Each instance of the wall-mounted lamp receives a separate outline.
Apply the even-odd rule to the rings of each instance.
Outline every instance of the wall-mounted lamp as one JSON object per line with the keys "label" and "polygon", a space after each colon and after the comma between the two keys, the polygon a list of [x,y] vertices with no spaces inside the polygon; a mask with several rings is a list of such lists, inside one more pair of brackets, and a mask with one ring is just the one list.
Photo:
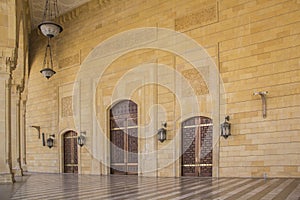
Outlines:
{"label": "wall-mounted lamp", "polygon": [[50,134],[52,135],[48,135],[50,136],[47,140],[47,146],[50,148],[52,148],[54,144],[54,140],[55,136],[54,134]]}
{"label": "wall-mounted lamp", "polygon": [[77,141],[79,146],[81,147],[85,144],[86,140],[86,132],[84,131],[82,132],[80,132],[80,136],[78,136]]}
{"label": "wall-mounted lamp", "polygon": [[229,116],[226,116],[225,119],[224,123],[221,124],[221,136],[223,136],[226,140],[231,134],[231,125],[228,121],[230,120]]}
{"label": "wall-mounted lamp", "polygon": [[168,123],[164,122],[162,124],[163,127],[159,129],[157,135],[158,135],[158,139],[160,142],[164,142],[166,139],[166,135],[167,129],[166,131],[167,124]]}

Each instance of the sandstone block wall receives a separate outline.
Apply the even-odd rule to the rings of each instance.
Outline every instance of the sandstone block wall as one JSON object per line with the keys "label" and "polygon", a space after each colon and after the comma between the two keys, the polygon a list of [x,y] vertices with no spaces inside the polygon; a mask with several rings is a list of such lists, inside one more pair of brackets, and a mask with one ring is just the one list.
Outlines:
{"label": "sandstone block wall", "polygon": [[[36,31],[32,31],[30,46],[30,64],[31,68],[29,84],[26,121],[28,125],[40,125],[43,133],[56,135],[54,149],[44,148],[35,130],[27,127],[27,153],[29,171],[48,172],[62,172],[61,137],[65,130],[72,129],[78,131],[84,127],[87,132],[87,147],[80,149],[80,173],[95,174],[108,174],[108,169],[105,164],[109,158],[109,147],[98,134],[96,127],[98,122],[103,128],[104,136],[109,136],[107,113],[110,107],[116,100],[112,102],[114,89],[118,86],[119,94],[128,92],[130,98],[139,105],[139,121],[141,126],[151,122],[151,107],[157,103],[165,110],[161,114],[159,110],[154,111],[157,121],[153,128],[159,128],[160,119],[165,119],[168,123],[168,137],[166,143],[158,144],[155,138],[140,139],[140,151],[146,151],[147,148],[155,150],[169,146],[162,150],[163,154],[154,155],[154,162],[141,157],[140,173],[144,175],[159,176],[180,176],[180,138],[176,134],[180,129],[181,117],[180,106],[193,110],[191,105],[181,105],[171,88],[178,88],[178,80],[174,74],[157,70],[161,64],[167,65],[189,81],[198,101],[197,105],[202,114],[212,118],[214,122],[214,148],[213,175],[223,177],[262,177],[264,173],[271,177],[300,177],[300,171],[300,76],[299,59],[300,3],[296,0],[190,0],[152,1],[142,0],[138,1],[132,0],[109,1],[93,0],[59,18],[65,30],[52,41],[56,74],[47,81],[39,72],[42,67],[46,39]],[[129,41],[118,41],[121,49],[128,44],[128,52],[114,60],[99,79],[91,78],[89,85],[84,85],[76,79],[79,71],[96,52],[98,45],[116,35],[133,29],[145,27],[165,28],[183,33],[204,48],[220,74],[220,78],[213,78],[208,83],[206,77],[212,77],[211,65],[202,68],[201,73],[193,72],[193,66],[178,54],[159,49],[134,49]],[[151,73],[154,83],[136,88],[136,84],[140,84],[141,77],[136,77],[121,87],[117,81],[140,64],[156,63]],[[219,137],[219,124],[223,122],[225,115],[229,115],[232,126],[232,136],[226,140]],[[86,102],[78,102],[70,111],[70,97],[77,99],[90,93],[94,89],[96,98]],[[267,118],[262,118],[262,102],[260,97],[252,94],[259,91],[267,91]],[[158,170],[147,174],[146,170],[151,162]],[[91,59],[89,64],[96,68],[104,63]],[[109,50],[118,48],[118,42],[102,53],[110,57]],[[171,85],[170,89],[154,84],[159,80],[163,80],[165,85]],[[77,116],[72,117],[72,113],[80,113],[80,127],[76,127]],[[81,88],[78,93],[72,93],[71,87]],[[219,85],[215,91],[210,90],[212,84]],[[213,93],[217,93],[218,99],[210,98]],[[96,111],[96,119],[90,115]],[[166,145],[174,141],[173,145]]]}

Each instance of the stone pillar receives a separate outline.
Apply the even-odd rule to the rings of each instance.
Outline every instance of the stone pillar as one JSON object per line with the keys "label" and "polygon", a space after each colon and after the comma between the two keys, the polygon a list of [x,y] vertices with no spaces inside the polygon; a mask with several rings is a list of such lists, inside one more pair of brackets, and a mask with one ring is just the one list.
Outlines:
{"label": "stone pillar", "polygon": [[[158,118],[157,120],[158,112],[158,107],[156,106],[158,102],[158,89],[157,85],[153,85],[148,87],[143,95],[143,100],[142,109],[144,113],[139,113],[139,115],[143,115],[144,121],[139,123],[143,125],[140,128],[140,136],[141,146],[139,143],[139,151],[141,154],[139,161],[140,169],[140,175],[144,176],[153,177],[158,176],[158,168],[157,157],[158,159],[157,150],[157,139],[156,132],[158,129]],[[157,70],[157,66],[152,73],[149,73],[149,77],[153,82],[157,82],[156,78]],[[147,111],[150,111],[150,120],[146,122]]]}
{"label": "stone pillar", "polygon": [[20,137],[20,153],[21,165],[23,172],[27,172],[27,168],[26,153],[26,100],[24,100],[24,96],[22,92],[22,95],[20,109]]}
{"label": "stone pillar", "polygon": [[20,140],[21,142],[20,129],[20,89],[21,89],[19,85],[13,84],[11,88],[11,124],[12,144],[12,170],[15,176],[21,176],[23,175],[23,171],[21,167],[21,145]]}
{"label": "stone pillar", "polygon": [[0,114],[0,139],[1,137],[0,144],[0,183],[14,183],[14,176],[12,172],[11,141],[11,69],[12,59],[9,57],[3,56],[4,53],[2,51],[2,57],[0,54],[0,112],[4,114]]}

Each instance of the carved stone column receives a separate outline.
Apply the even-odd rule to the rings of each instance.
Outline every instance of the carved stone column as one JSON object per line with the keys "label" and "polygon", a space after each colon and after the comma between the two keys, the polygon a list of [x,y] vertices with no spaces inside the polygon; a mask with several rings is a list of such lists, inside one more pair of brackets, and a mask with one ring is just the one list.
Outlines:
{"label": "carved stone column", "polygon": [[21,137],[20,132],[20,93],[21,89],[19,85],[13,84],[12,83],[11,90],[11,119],[12,149],[12,170],[15,176],[21,176],[23,175],[23,171],[21,167],[21,145],[20,141]]}
{"label": "carved stone column", "polygon": [[20,152],[21,158],[21,166],[23,170],[23,172],[27,172],[27,168],[26,153],[26,101],[25,97],[27,97],[22,93],[20,109],[20,133],[21,139],[20,137],[20,142],[21,154]]}
{"label": "carved stone column", "polygon": [[11,142],[11,72],[13,69],[12,64],[13,66],[13,60],[11,57],[5,56],[5,52],[1,52],[0,59],[0,112],[3,113],[0,117],[0,139],[1,137],[0,144],[0,183],[14,183],[14,176],[12,172],[12,165]]}

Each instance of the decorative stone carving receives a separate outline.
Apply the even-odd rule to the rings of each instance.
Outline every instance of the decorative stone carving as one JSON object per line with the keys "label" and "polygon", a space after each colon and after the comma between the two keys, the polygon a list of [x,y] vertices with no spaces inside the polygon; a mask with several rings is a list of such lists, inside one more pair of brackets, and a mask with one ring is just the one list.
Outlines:
{"label": "decorative stone carving", "polygon": [[98,0],[98,4],[101,6],[102,6],[109,2],[111,0]]}
{"label": "decorative stone carving", "polygon": [[72,96],[67,96],[69,97],[63,97],[61,100],[61,116],[64,117],[68,117],[73,115],[72,106]]}
{"label": "decorative stone carving", "polygon": [[79,53],[72,55],[64,58],[60,60],[59,61],[59,68],[61,69],[67,67],[73,66],[77,64],[80,64],[80,57]]}
{"label": "decorative stone carving", "polygon": [[0,47],[0,71],[4,72],[8,72],[11,73],[16,67],[16,53],[14,48],[5,48],[1,49]]}
{"label": "decorative stone carving", "polygon": [[198,95],[202,95],[207,94],[209,93],[208,88],[200,73],[195,69],[193,68],[194,69],[190,69],[182,71],[182,75],[188,80],[194,90],[195,94]]}
{"label": "decorative stone carving", "polygon": [[0,56],[0,71],[4,72],[5,70],[6,72],[6,59],[5,58]]}
{"label": "decorative stone carving", "polygon": [[93,51],[90,56],[92,57],[96,57],[100,54],[102,58],[103,57],[113,54],[117,52],[123,51],[127,49],[132,49],[137,47],[146,43],[152,42],[157,40],[157,30],[155,29],[139,29],[141,30],[137,31],[133,34],[128,35],[127,40],[126,39],[125,41],[123,37],[117,37],[113,40],[106,42],[102,45],[102,48],[99,48]]}
{"label": "decorative stone carving", "polygon": [[9,68],[11,72],[16,69],[16,62],[14,58],[15,57],[10,57],[6,58],[6,64],[8,68]]}
{"label": "decorative stone carving", "polygon": [[199,10],[199,12],[190,14],[179,18],[175,19],[175,30],[180,31],[184,31],[192,29],[206,25],[216,22],[217,22],[217,4],[213,4],[215,5],[210,5],[206,7]]}

